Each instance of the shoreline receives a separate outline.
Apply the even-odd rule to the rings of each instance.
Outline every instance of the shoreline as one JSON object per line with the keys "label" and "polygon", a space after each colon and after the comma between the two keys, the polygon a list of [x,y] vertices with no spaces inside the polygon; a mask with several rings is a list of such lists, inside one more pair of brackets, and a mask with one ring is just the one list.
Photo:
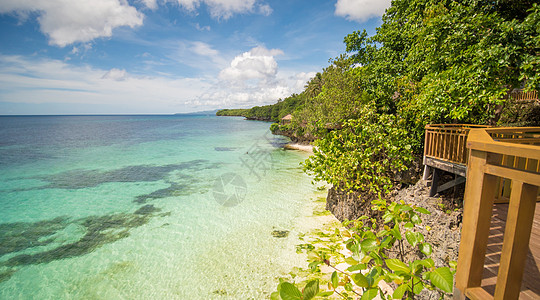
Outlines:
{"label": "shoreline", "polygon": [[306,152],[311,153],[313,153],[313,145],[307,145],[296,143],[289,143],[284,146],[284,149],[291,150],[297,150]]}

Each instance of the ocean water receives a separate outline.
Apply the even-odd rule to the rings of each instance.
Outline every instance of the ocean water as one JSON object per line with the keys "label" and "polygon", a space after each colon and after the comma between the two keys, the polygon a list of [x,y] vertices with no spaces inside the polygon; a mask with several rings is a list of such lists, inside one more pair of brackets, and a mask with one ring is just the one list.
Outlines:
{"label": "ocean water", "polygon": [[[319,193],[298,165],[308,155],[295,151],[286,151],[281,148],[286,139],[269,134],[268,123],[249,121],[233,117],[197,116],[30,116],[26,117],[0,117],[0,299],[265,299],[275,288],[279,277],[305,262],[304,257],[296,254],[297,234],[306,230],[306,221],[312,213],[313,200]],[[271,233],[277,230],[290,231],[286,238],[276,238]]]}

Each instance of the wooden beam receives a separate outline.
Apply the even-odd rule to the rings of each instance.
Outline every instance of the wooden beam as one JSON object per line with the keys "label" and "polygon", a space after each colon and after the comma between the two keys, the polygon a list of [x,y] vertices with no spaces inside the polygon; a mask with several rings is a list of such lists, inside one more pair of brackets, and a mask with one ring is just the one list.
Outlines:
{"label": "wooden beam", "polygon": [[492,300],[493,298],[494,297],[482,288],[480,287],[476,287],[478,288],[470,288],[466,290],[466,295],[469,299],[474,300]]}
{"label": "wooden beam", "polygon": [[464,198],[464,206],[462,232],[456,275],[456,288],[459,292],[464,294],[467,289],[473,287],[480,287],[483,273],[484,262],[490,228],[493,203],[495,196],[495,188],[498,177],[484,173],[488,153],[472,149],[470,152],[468,165],[467,182]]}
{"label": "wooden beam", "polygon": [[437,193],[439,193],[448,189],[456,186],[466,181],[465,177],[458,176],[457,178],[442,185],[437,188]]}
{"label": "wooden beam", "polygon": [[[518,152],[520,157],[536,159],[540,159],[540,151],[538,151],[538,146],[522,144],[518,144],[507,142],[494,141],[485,129],[473,129],[469,132],[469,136],[467,144],[467,148],[509,155],[516,155]],[[489,131],[494,133],[494,130]]]}
{"label": "wooden beam", "polygon": [[434,168],[449,172],[453,174],[459,175],[465,177],[466,175],[467,170],[467,166],[465,164],[461,164],[447,161],[427,156],[425,157],[424,158],[424,164]]}
{"label": "wooden beam", "polygon": [[431,197],[435,196],[435,195],[437,192],[439,180],[442,172],[440,169],[434,167],[433,172],[431,186],[429,196]]}
{"label": "wooden beam", "polygon": [[494,299],[518,299],[521,287],[523,272],[527,255],[530,236],[533,222],[538,190],[538,186],[530,185],[517,180],[513,180],[512,185],[512,191],[508,211],[500,263],[495,292]]}
{"label": "wooden beam", "polygon": [[485,165],[485,172],[489,174],[506,178],[510,178],[519,180],[526,183],[535,185],[540,187],[540,174],[517,169],[500,166],[492,165]]}

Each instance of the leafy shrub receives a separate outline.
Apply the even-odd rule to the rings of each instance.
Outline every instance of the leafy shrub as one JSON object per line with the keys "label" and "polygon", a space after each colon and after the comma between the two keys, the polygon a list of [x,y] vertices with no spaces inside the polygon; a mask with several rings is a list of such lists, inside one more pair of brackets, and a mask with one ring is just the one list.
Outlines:
{"label": "leafy shrub", "polygon": [[[335,294],[345,299],[352,299],[359,296],[363,300],[370,300],[378,295],[383,299],[413,299],[425,289],[438,291],[442,294],[452,292],[456,262],[451,262],[449,267],[436,267],[433,260],[429,257],[432,252],[432,246],[424,241],[424,236],[417,230],[421,221],[420,214],[430,214],[426,209],[419,207],[414,207],[401,203],[388,203],[383,200],[375,200],[372,209],[383,212],[384,223],[380,225],[374,220],[366,221],[367,216],[354,221],[343,222],[350,229],[337,230],[336,234],[343,238],[343,243],[351,254],[344,256],[344,260],[351,266],[346,270],[339,270],[332,263],[339,258],[334,257],[336,252],[329,249],[314,249],[315,247],[301,247],[307,250],[311,268],[315,271],[319,265],[327,265],[336,270],[331,275],[327,290],[321,290],[318,279],[310,280],[301,292],[293,283],[281,282],[278,286],[278,291],[272,294],[272,299],[299,299],[306,300],[318,297],[326,297]],[[394,290],[392,295],[387,295],[378,287],[381,280],[395,286]],[[417,252],[422,253],[424,258],[405,261],[406,253]],[[396,258],[392,258],[389,254],[397,250]]]}
{"label": "leafy shrub", "polygon": [[398,172],[406,169],[408,163],[412,161],[413,157],[407,130],[399,126],[398,121],[394,115],[379,114],[365,105],[358,119],[351,119],[344,122],[340,130],[330,131],[326,136],[315,142],[314,155],[307,159],[304,164],[305,170],[315,176],[315,180],[323,180],[336,186],[340,186],[348,189],[367,190],[380,195],[387,194],[394,184],[394,175]]}

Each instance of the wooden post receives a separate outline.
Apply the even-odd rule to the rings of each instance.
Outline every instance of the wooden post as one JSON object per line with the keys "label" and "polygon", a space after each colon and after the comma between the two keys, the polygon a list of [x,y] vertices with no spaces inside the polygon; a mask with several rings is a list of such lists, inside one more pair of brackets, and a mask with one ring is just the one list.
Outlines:
{"label": "wooden post", "polygon": [[498,274],[494,299],[518,299],[520,292],[524,268],[527,255],[530,236],[534,217],[538,187],[521,182],[513,179],[512,186],[512,191],[509,205],[499,270]]}
{"label": "wooden post", "polygon": [[428,180],[430,172],[430,167],[427,165],[424,166],[423,179],[424,181]]}
{"label": "wooden post", "polygon": [[437,191],[439,183],[440,176],[442,172],[442,171],[437,168],[433,168],[432,182],[431,185],[430,192],[429,196],[432,197],[437,193]]}
{"label": "wooden post", "polygon": [[482,278],[485,256],[489,234],[495,191],[497,177],[483,172],[487,162],[487,153],[482,151],[471,149],[468,162],[467,179],[467,183],[464,198],[464,206],[462,232],[458,262],[458,267],[456,273],[456,288],[454,292],[454,297],[458,299],[465,299],[465,293],[467,288],[476,287],[480,287]]}

